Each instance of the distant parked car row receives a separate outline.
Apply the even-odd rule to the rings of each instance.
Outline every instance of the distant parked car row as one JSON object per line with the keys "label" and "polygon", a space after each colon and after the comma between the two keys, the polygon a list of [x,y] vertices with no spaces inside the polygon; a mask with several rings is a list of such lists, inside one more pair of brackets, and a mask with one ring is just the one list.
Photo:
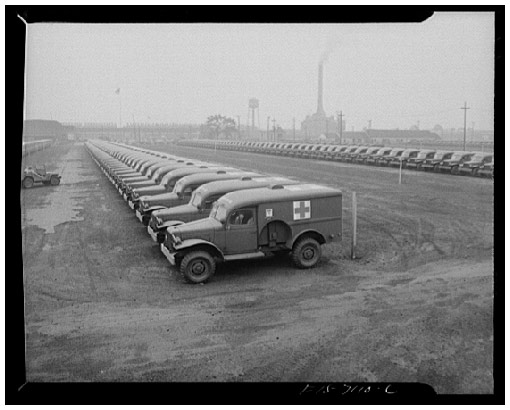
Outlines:
{"label": "distant parked car row", "polygon": [[430,149],[400,148],[386,147],[373,145],[369,146],[324,144],[268,142],[213,140],[183,140],[178,143],[184,145],[205,148],[210,148],[233,151],[240,151],[301,158],[357,163],[366,165],[400,167],[422,171],[444,172],[456,175],[464,175],[493,177],[494,163],[494,154],[489,152],[436,150]]}
{"label": "distant parked car row", "polygon": [[25,156],[37,151],[42,150],[48,147],[52,144],[53,140],[49,139],[44,140],[30,141],[23,142],[22,147],[22,156]]}

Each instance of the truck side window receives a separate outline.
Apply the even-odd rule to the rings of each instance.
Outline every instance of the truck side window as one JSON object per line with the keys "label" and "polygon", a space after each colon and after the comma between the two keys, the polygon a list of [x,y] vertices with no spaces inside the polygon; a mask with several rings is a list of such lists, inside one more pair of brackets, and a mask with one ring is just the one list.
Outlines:
{"label": "truck side window", "polygon": [[253,210],[249,209],[239,209],[241,210],[237,210],[233,211],[229,219],[229,224],[232,225],[253,225],[254,223],[254,219]]}

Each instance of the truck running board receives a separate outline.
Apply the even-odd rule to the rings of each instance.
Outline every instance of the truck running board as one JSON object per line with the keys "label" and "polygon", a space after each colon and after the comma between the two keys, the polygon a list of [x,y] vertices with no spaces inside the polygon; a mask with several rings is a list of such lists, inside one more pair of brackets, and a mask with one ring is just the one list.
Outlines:
{"label": "truck running board", "polygon": [[254,252],[252,253],[244,253],[240,254],[228,255],[224,256],[224,260],[227,261],[237,260],[244,259],[257,258],[265,256],[265,253],[261,252]]}

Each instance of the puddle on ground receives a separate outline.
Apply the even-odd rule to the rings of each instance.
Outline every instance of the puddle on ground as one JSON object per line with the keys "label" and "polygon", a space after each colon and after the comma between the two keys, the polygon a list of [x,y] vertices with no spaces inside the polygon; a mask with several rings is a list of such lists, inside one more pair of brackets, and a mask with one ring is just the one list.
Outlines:
{"label": "puddle on ground", "polygon": [[80,152],[81,146],[76,146],[65,155],[57,165],[57,169],[62,176],[62,184],[54,187],[47,187],[49,192],[45,199],[44,204],[37,208],[26,207],[24,201],[26,196],[22,196],[22,206],[25,206],[25,226],[36,226],[45,230],[45,233],[55,233],[54,228],[60,224],[72,221],[83,221],[83,217],[78,216],[83,207],[79,205],[88,197],[88,188],[81,188],[80,183],[98,180],[97,176],[92,176],[88,167],[82,167],[82,155]]}

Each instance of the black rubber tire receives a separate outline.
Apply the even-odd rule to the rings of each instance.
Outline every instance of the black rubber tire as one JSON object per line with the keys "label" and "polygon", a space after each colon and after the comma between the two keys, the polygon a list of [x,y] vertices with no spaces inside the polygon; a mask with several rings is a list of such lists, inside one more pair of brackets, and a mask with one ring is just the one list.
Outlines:
{"label": "black rubber tire", "polygon": [[460,171],[459,173],[459,166],[453,166],[451,169],[451,174],[454,175],[459,175]]}
{"label": "black rubber tire", "polygon": [[474,175],[475,177],[478,176],[478,168],[473,168],[471,173],[473,177]]}
{"label": "black rubber tire", "polygon": [[56,176],[51,176],[50,180],[50,184],[54,186],[59,185],[60,183],[60,179]]}
{"label": "black rubber tire", "polygon": [[27,189],[31,188],[34,184],[34,179],[31,177],[25,177],[22,182],[22,186],[26,189]]}
{"label": "black rubber tire", "polygon": [[305,269],[312,268],[317,264],[321,257],[321,247],[317,240],[310,237],[305,237],[298,240],[295,244],[292,250],[291,257],[292,261],[297,268]]}
{"label": "black rubber tire", "polygon": [[186,282],[195,284],[204,283],[215,273],[216,264],[212,256],[208,252],[202,251],[192,251],[184,256],[180,264],[179,270],[183,278]]}
{"label": "black rubber tire", "polygon": [[433,171],[439,173],[441,171],[440,168],[439,164],[436,164],[435,166],[434,164]]}

